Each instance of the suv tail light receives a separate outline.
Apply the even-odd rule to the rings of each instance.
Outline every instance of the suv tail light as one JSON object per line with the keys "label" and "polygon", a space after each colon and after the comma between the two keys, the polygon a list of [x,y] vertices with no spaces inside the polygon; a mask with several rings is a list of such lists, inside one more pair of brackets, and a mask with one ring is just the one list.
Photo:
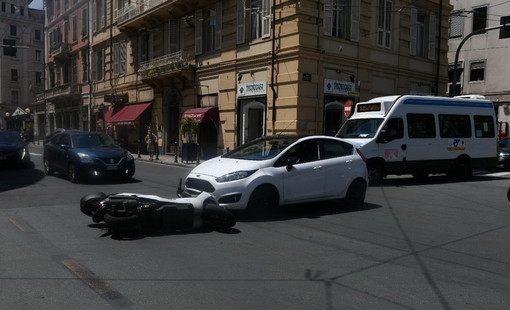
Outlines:
{"label": "suv tail light", "polygon": [[360,149],[356,148],[356,150],[358,154],[366,164],[367,161],[366,158],[363,153],[362,153]]}

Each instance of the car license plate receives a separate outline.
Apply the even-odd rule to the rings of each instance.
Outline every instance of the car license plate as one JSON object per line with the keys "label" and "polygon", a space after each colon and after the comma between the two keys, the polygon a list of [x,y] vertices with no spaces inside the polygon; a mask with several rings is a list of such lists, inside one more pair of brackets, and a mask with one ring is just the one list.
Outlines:
{"label": "car license plate", "polygon": [[108,167],[107,165],[107,170],[118,170],[118,166],[116,165],[109,165]]}

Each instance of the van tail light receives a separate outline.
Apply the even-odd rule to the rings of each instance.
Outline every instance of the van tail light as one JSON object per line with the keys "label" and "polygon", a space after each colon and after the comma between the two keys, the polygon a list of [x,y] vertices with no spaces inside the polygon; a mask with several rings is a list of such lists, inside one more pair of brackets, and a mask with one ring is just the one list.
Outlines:
{"label": "van tail light", "polygon": [[363,153],[362,153],[360,149],[356,148],[356,150],[358,154],[366,164],[367,160]]}

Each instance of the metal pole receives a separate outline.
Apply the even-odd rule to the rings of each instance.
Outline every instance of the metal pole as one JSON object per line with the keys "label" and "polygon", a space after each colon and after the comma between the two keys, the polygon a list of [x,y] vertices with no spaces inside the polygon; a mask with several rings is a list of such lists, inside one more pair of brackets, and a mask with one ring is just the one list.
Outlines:
{"label": "metal pole", "polygon": [[459,56],[460,52],[461,49],[464,44],[471,36],[484,33],[488,31],[502,28],[507,26],[506,22],[505,24],[495,26],[476,30],[467,35],[460,43],[456,51],[454,64],[453,81],[453,87],[452,92],[449,97],[451,97],[455,96],[457,91],[457,84],[458,78],[457,73]]}

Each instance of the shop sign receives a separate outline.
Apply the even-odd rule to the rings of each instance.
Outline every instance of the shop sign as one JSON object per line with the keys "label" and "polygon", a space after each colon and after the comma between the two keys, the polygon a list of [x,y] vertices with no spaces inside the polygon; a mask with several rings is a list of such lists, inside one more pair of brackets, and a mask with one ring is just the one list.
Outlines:
{"label": "shop sign", "polygon": [[129,101],[129,97],[127,93],[123,94],[111,95],[106,95],[104,96],[104,100],[105,102],[116,103],[126,103]]}
{"label": "shop sign", "polygon": [[325,79],[324,82],[324,93],[340,95],[349,95],[349,93],[351,93],[355,91],[355,87],[354,83],[350,82],[343,81],[337,80]]}
{"label": "shop sign", "polygon": [[237,94],[238,96],[239,97],[267,95],[267,82],[265,81],[258,81],[260,82],[248,83],[238,84]]}

